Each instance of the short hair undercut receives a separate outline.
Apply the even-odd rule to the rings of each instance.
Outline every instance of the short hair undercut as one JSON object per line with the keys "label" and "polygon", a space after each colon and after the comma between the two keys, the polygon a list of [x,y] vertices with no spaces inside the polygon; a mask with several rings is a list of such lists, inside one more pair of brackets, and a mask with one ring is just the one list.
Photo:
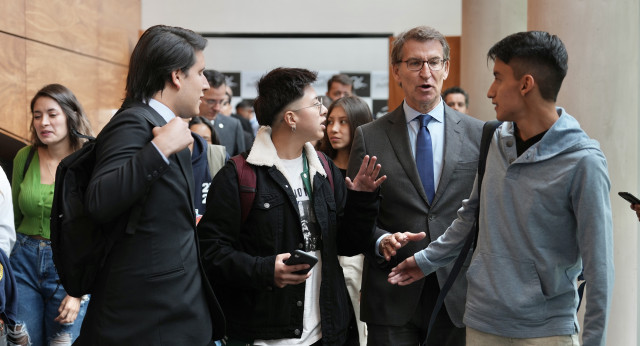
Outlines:
{"label": "short hair undercut", "polygon": [[511,67],[514,72],[514,77],[518,79],[527,74],[532,75],[537,84],[543,99],[555,102],[564,78],[568,69],[568,55],[565,46],[558,36],[541,31],[530,31],[516,33],[508,36],[498,42],[488,50],[487,58],[493,61],[498,59]]}

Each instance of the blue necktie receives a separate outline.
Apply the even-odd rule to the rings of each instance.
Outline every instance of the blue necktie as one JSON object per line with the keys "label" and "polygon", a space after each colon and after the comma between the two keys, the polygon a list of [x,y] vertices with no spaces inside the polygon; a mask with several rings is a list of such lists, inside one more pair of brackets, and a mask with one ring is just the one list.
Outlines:
{"label": "blue necktie", "polygon": [[417,135],[416,152],[416,163],[420,178],[429,203],[432,203],[435,193],[434,175],[433,154],[431,138],[427,125],[432,118],[429,114],[421,114],[419,117],[420,127]]}

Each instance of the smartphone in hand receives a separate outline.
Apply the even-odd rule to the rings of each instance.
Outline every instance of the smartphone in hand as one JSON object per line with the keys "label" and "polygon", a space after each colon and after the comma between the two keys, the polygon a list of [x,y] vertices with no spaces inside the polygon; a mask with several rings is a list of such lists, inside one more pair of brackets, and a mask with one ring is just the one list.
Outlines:
{"label": "smartphone in hand", "polygon": [[618,192],[619,195],[627,201],[632,204],[640,204],[640,199],[630,193],[626,192]]}
{"label": "smartphone in hand", "polygon": [[294,272],[294,274],[307,274],[319,260],[314,256],[304,252],[300,250],[296,250],[290,254],[292,255],[285,262],[286,265],[309,264],[310,268]]}

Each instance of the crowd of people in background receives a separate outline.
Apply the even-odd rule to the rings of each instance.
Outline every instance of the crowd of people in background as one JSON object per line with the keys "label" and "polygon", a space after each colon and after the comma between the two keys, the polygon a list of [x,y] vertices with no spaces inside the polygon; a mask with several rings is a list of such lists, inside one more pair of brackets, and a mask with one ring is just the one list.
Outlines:
{"label": "crowd of people in background", "polygon": [[[583,345],[604,345],[613,283],[612,225],[606,160],[599,147],[564,109],[556,106],[556,98],[568,67],[565,46],[556,35],[535,31],[512,34],[492,46],[487,57],[494,62],[494,80],[488,92],[501,124],[491,136],[480,195],[477,174],[484,123],[469,115],[469,96],[460,86],[441,91],[449,72],[449,46],[441,32],[423,25],[404,32],[394,39],[390,60],[393,81],[401,86],[405,98],[400,106],[375,121],[367,103],[354,94],[352,78],[343,74],[332,76],[323,97],[312,86],[318,74],[303,68],[276,68],[259,79],[257,99],[231,106],[232,94],[222,73],[204,67],[205,38],[187,29],[158,25],[145,30],[131,56],[123,105],[95,139],[96,161],[86,199],[88,211],[108,232],[122,232],[103,263],[90,296],[68,296],[53,265],[49,222],[59,161],[82,147],[92,130],[85,112],[71,90],[59,84],[45,85],[31,100],[31,143],[16,154],[10,186],[5,172],[0,172],[0,271],[2,319],[8,345],[356,345],[416,345],[428,338],[429,345],[578,345],[577,278],[582,272],[588,284]],[[473,256],[447,294],[442,310],[433,310],[464,241],[477,222],[479,231]],[[316,258],[316,264],[286,264],[296,249]],[[432,333],[427,330],[432,312],[436,316]],[[640,220],[640,203],[631,205]],[[132,210],[140,213],[132,224]]]}

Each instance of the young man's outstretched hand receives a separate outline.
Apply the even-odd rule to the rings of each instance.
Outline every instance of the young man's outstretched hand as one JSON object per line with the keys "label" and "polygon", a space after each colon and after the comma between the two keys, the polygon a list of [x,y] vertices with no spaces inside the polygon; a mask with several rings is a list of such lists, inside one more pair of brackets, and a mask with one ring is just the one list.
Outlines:
{"label": "young man's outstretched hand", "polygon": [[388,276],[388,282],[392,284],[397,284],[400,286],[405,286],[410,284],[425,277],[424,273],[422,271],[418,266],[415,260],[415,256],[411,256],[406,259],[397,266],[393,268]]}

